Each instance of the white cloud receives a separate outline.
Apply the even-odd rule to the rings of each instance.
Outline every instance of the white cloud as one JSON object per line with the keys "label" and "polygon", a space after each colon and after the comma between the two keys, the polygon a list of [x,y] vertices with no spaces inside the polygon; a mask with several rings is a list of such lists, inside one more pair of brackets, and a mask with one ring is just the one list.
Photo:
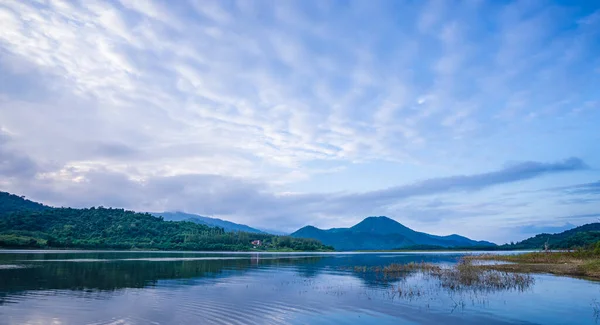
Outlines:
{"label": "white cloud", "polygon": [[[46,179],[72,172],[77,174],[60,180],[61,188],[81,185],[84,179],[79,173],[114,173],[120,179],[139,180],[197,174],[258,180],[283,192],[293,189],[293,184],[340,172],[339,166],[356,163],[393,162],[400,168],[423,162],[428,166],[459,165],[469,170],[476,163],[455,153],[463,148],[470,148],[509,125],[519,132],[531,131],[520,124],[524,119],[547,121],[563,116],[585,119],[595,112],[588,103],[599,101],[588,89],[590,76],[597,67],[595,28],[598,12],[577,17],[565,16],[558,7],[529,5],[522,3],[497,4],[464,2],[449,7],[443,0],[420,4],[389,3],[384,6],[365,6],[359,1],[346,5],[302,2],[280,2],[267,6],[262,3],[209,1],[175,2],[138,0],[114,2],[95,1],[32,3],[20,1],[0,1],[0,71],[9,81],[0,83],[0,128],[10,130],[15,154],[28,157],[36,164],[55,167],[43,173]],[[512,151],[483,158],[502,162],[523,152]],[[2,181],[7,190],[14,184]],[[332,168],[321,168],[325,161]],[[579,25],[570,26],[575,17]]]}

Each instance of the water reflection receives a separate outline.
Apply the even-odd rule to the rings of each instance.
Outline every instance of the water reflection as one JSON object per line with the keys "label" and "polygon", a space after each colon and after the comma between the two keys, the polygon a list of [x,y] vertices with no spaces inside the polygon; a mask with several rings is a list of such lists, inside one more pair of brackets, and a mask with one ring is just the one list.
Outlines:
{"label": "water reflection", "polygon": [[[320,254],[231,254],[136,252],[75,252],[38,252],[30,254],[17,253],[11,254],[0,254],[0,265],[5,265],[0,280],[0,292],[27,290],[65,289],[78,290],[114,290],[122,288],[139,288],[155,285],[158,280],[206,277],[222,277],[235,274],[253,268],[280,268],[293,266],[296,272],[305,277],[315,277],[322,272],[344,272],[347,266],[359,265],[368,267],[383,266],[392,263],[430,262],[451,264],[456,262],[458,255],[408,255],[346,254],[340,255]],[[365,285],[375,287],[385,285],[376,273],[355,273],[354,275],[362,279]]]}
{"label": "water reflection", "polygon": [[[370,270],[394,263],[402,264],[426,262],[444,267],[457,263],[458,254],[233,254],[133,252],[48,252],[16,253],[0,253],[0,265],[9,266],[0,269],[0,324],[277,324],[557,324],[570,324],[578,314],[578,324],[594,324],[594,311],[590,303],[600,296],[597,284],[583,280],[541,275],[535,276],[535,282],[521,290],[506,290],[501,287],[492,291],[454,290],[443,286],[445,279],[414,269],[401,270],[392,276],[370,271],[356,272],[355,265]],[[493,283],[498,278],[482,278]],[[443,274],[448,277],[459,275]]]}
{"label": "water reflection", "polygon": [[323,256],[265,256],[261,257],[251,256],[199,256],[195,257],[143,255],[132,257],[125,254],[117,255],[113,253],[90,253],[83,256],[73,257],[66,253],[29,256],[16,255],[9,267],[3,270],[0,280],[0,292],[31,290],[69,289],[74,290],[115,290],[125,288],[141,288],[155,285],[158,280],[196,278],[207,278],[222,277],[235,274],[247,270],[252,267],[284,267],[292,265],[297,266],[316,263]]}

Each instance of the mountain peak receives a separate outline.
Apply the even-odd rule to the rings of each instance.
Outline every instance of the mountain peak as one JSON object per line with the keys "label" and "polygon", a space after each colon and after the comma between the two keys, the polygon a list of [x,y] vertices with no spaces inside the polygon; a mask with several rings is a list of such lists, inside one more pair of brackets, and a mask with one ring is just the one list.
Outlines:
{"label": "mountain peak", "polygon": [[306,232],[321,231],[323,230],[311,225],[307,225],[299,229],[295,232],[294,233]]}
{"label": "mountain peak", "polygon": [[413,231],[400,223],[388,217],[384,216],[371,216],[366,218],[362,221],[354,226],[350,228],[354,231],[363,232],[367,232],[381,234],[387,234],[394,233],[405,234]]}
{"label": "mountain peak", "polygon": [[390,222],[399,223],[396,221],[386,216],[370,216],[363,219],[364,220],[360,223],[367,221],[371,221],[386,222]]}
{"label": "mountain peak", "polygon": [[[312,238],[318,240],[327,245],[330,245],[339,250],[374,249],[395,249],[417,245],[424,245],[444,247],[448,247],[482,245],[488,244],[484,242],[476,242],[464,237],[457,235],[452,235],[447,237],[437,236],[415,231],[403,225],[395,220],[385,216],[371,216],[366,218],[359,223],[350,228],[332,228],[327,230],[323,230],[312,226],[306,226],[291,234],[292,237]],[[495,246],[490,243],[489,246]]]}
{"label": "mountain peak", "polygon": [[318,229],[317,227],[310,225],[308,225],[301,228],[302,229]]}

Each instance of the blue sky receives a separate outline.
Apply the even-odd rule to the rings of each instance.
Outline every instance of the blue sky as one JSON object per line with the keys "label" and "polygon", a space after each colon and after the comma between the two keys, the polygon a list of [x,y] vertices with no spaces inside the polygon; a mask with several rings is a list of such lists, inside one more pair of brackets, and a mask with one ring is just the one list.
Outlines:
{"label": "blue sky", "polygon": [[598,220],[600,211],[600,4],[592,1],[146,1],[0,1],[0,189],[56,206],[113,206],[145,211],[177,210],[228,219],[258,227],[291,231],[308,224],[324,228],[349,226],[370,215],[387,215],[414,229],[442,235],[454,233],[499,242],[522,239],[541,231],[554,231]]}

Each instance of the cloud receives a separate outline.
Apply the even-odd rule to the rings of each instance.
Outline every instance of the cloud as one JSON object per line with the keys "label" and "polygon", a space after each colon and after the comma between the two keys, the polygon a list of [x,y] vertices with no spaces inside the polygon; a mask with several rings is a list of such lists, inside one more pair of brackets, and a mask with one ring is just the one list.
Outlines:
{"label": "cloud", "polygon": [[[321,6],[290,2],[272,6],[231,4],[220,2],[183,2],[170,6],[154,1],[124,1],[120,3],[81,2],[66,5],[7,3],[1,9],[5,24],[0,36],[3,57],[18,57],[45,75],[58,76],[46,83],[61,86],[60,93],[67,97],[74,94],[92,102],[99,119],[132,147],[138,146],[137,137],[146,137],[158,147],[171,143],[201,139],[231,151],[230,155],[252,155],[261,164],[279,168],[296,168],[313,160],[358,161],[388,160],[413,163],[429,159],[419,152],[423,145],[435,143],[436,150],[427,151],[442,160],[449,140],[478,135],[484,123],[503,109],[502,104],[482,111],[482,105],[514,93],[513,80],[525,76],[531,66],[522,63],[524,72],[486,82],[492,90],[482,92],[494,99],[482,98],[480,89],[459,88],[483,76],[502,76],[506,74],[505,59],[495,62],[496,50],[485,39],[506,41],[498,55],[525,60],[532,54],[521,50],[523,43],[543,44],[547,35],[529,32],[549,22],[555,12],[541,10],[528,19],[516,4],[480,8],[467,2],[454,9],[438,1],[403,7],[396,5],[374,7],[366,13],[359,2]],[[479,33],[467,27],[478,22],[482,12],[491,19],[496,18],[505,35]],[[382,23],[365,25],[367,35],[354,42],[346,36],[360,18]],[[15,96],[11,91],[11,100],[3,104],[3,115],[10,115],[11,126],[27,128],[16,110],[7,111]],[[554,57],[572,41],[569,33],[546,50],[541,57]],[[548,83],[546,89],[578,90],[578,79],[571,78],[571,83],[557,88]],[[49,110],[59,105],[54,98],[46,98],[40,110]],[[401,26],[389,26],[397,12],[408,18]],[[528,34],[520,38],[512,26],[517,22],[527,28]],[[526,96],[520,103],[534,107],[546,105]],[[535,83],[519,84],[526,94],[536,92]],[[388,40],[388,28],[399,28],[391,44]],[[534,65],[549,68],[556,66],[552,59]],[[64,117],[67,111],[48,118],[51,123]],[[185,163],[189,167],[204,168],[191,159]],[[258,11],[272,20],[255,20]],[[38,80],[38,74],[28,74],[25,79]],[[89,135],[98,138],[102,131],[93,130]],[[583,24],[571,34],[584,33]],[[426,67],[436,65],[444,68],[431,71]],[[588,38],[582,38],[580,44],[588,45]],[[496,126],[486,125],[487,132]],[[379,44],[388,44],[383,51]]]}
{"label": "cloud", "polygon": [[[117,205],[126,207],[182,209],[209,214],[223,214],[241,221],[291,227],[301,222],[328,224],[346,221],[347,215],[402,213],[408,199],[489,189],[526,180],[547,180],[541,176],[586,169],[580,158],[553,163],[539,163],[576,155],[595,166],[598,116],[596,82],[598,75],[597,11],[591,12],[565,4],[465,1],[449,6],[443,1],[381,2],[367,7],[362,1],[326,2],[285,1],[272,4],[246,1],[136,1],[51,1],[43,2],[9,1],[0,3],[0,75],[10,82],[0,82],[0,128],[10,131],[10,141],[0,143],[2,187],[65,205]],[[462,202],[425,211],[418,205],[412,206],[412,216],[433,222],[476,216],[476,209],[493,198],[481,197],[479,202]],[[514,158],[533,162],[512,165],[493,172],[481,173]],[[566,184],[558,176],[548,181],[555,188]],[[502,215],[508,219],[517,208],[512,207]],[[586,175],[597,179],[597,172],[589,169]],[[324,180],[331,193],[321,193]],[[495,209],[484,211],[496,217]]]}
{"label": "cloud", "polygon": [[38,167],[35,162],[28,157],[17,153],[13,151],[6,150],[0,147],[0,176],[8,178],[19,177],[31,177],[35,175],[38,170]]}
{"label": "cloud", "polygon": [[82,207],[100,205],[130,208],[142,211],[178,210],[206,215],[223,216],[239,221],[251,219],[255,226],[276,226],[289,231],[310,222],[319,224],[342,223],[346,225],[354,220],[372,214],[391,214],[426,222],[436,222],[443,218],[453,219],[477,216],[482,214],[491,215],[500,213],[483,204],[437,204],[426,209],[394,206],[410,198],[435,195],[445,195],[453,192],[478,191],[498,185],[535,178],[546,174],[581,170],[586,165],[576,157],[555,163],[524,162],[493,172],[463,176],[457,176],[425,180],[417,183],[380,190],[361,193],[277,193],[272,186],[259,180],[212,175],[193,174],[170,176],[159,176],[134,179],[126,174],[99,168],[88,170],[73,168],[64,168],[60,171],[40,175],[35,183],[13,184],[17,187],[22,186],[19,193],[25,193],[32,198],[56,205],[66,206],[71,205]]}
{"label": "cloud", "polygon": [[17,150],[10,148],[11,137],[0,128],[0,181],[3,179],[22,178],[27,179],[31,178],[40,172],[40,168],[35,161],[34,161],[28,156],[18,152]]}
{"label": "cloud", "polygon": [[489,237],[498,238],[498,244],[513,242],[518,242],[543,233],[552,234],[560,233],[574,228],[581,224],[580,221],[570,220],[575,223],[565,222],[559,217],[551,219],[548,218],[539,220],[534,223],[519,223],[512,226],[505,226],[501,225],[493,232],[496,234]]}
{"label": "cloud", "polygon": [[99,143],[92,149],[101,156],[116,157],[124,157],[131,156],[138,153],[138,149],[121,143]]}
{"label": "cloud", "polygon": [[600,181],[595,182],[587,183],[569,186],[553,188],[552,190],[556,190],[561,191],[566,194],[584,195],[588,194],[591,195],[600,194]]}
{"label": "cloud", "polygon": [[588,204],[595,203],[600,201],[600,197],[574,197],[576,198],[571,198],[563,199],[559,200],[560,203],[569,206],[580,206]]}
{"label": "cloud", "polygon": [[522,234],[527,234],[534,235],[538,234],[545,233],[553,234],[562,232],[576,227],[576,225],[569,223],[565,223],[564,225],[556,226],[547,226],[536,224],[527,225],[516,228],[515,230]]}
{"label": "cloud", "polygon": [[448,177],[426,180],[409,185],[401,186],[368,193],[352,195],[351,198],[360,201],[366,200],[383,201],[422,195],[428,195],[452,191],[468,191],[477,190],[496,185],[510,183],[530,179],[547,174],[583,170],[589,168],[580,158],[570,158],[556,163],[526,162],[514,164],[500,170],[492,172],[470,175],[465,175]]}
{"label": "cloud", "polygon": [[590,213],[588,214],[575,214],[559,217],[562,219],[595,219],[593,220],[594,222],[598,221],[598,218],[600,218],[600,213]]}

